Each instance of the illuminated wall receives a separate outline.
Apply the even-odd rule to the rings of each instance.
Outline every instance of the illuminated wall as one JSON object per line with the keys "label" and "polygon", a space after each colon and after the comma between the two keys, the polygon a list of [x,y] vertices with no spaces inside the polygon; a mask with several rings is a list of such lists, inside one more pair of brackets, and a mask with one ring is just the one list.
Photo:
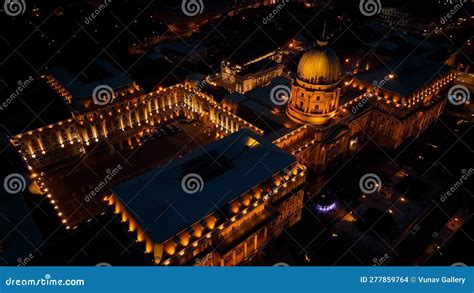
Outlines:
{"label": "illuminated wall", "polygon": [[[243,93],[250,91],[258,87],[266,85],[274,78],[284,75],[284,67],[281,63],[282,59],[282,52],[273,51],[267,54],[240,65],[231,64],[230,62],[224,60],[221,64],[221,79],[216,81],[223,87],[232,93],[236,92]],[[267,59],[270,63],[271,59],[279,63],[273,66],[264,68],[255,72],[250,72],[244,73],[246,67],[258,62]]]}
{"label": "illuminated wall", "polygon": [[297,78],[296,77],[291,89],[291,99],[287,107],[287,116],[298,123],[303,124],[307,123],[320,125],[328,123],[336,114],[339,107],[339,100],[341,93],[341,88],[338,82],[331,85],[319,85],[311,84]]}
{"label": "illuminated wall", "polygon": [[244,128],[249,128],[261,135],[263,131],[220,106],[212,98],[185,85],[179,84],[174,86],[146,94],[142,94],[124,98],[108,105],[76,115],[72,118],[15,136],[11,138],[12,145],[16,146],[28,166],[34,169],[40,169],[59,162],[71,159],[85,153],[95,145],[106,140],[111,145],[117,144],[119,149],[125,144],[130,144],[132,140],[139,141],[139,137],[152,130],[155,125],[182,116],[203,120],[210,119],[214,126],[219,138]]}
{"label": "illuminated wall", "polygon": [[162,243],[153,243],[151,239],[137,223],[116,196],[112,194],[106,198],[108,204],[118,216],[136,240],[142,242],[147,253],[153,253],[155,264],[162,265],[226,266],[237,265],[245,261],[263,246],[269,239],[282,233],[284,227],[288,227],[300,220],[304,193],[303,188],[306,178],[307,170],[303,165],[295,164],[280,172],[267,182],[262,183],[228,203],[227,217],[223,217],[217,212],[205,216],[200,220]]}

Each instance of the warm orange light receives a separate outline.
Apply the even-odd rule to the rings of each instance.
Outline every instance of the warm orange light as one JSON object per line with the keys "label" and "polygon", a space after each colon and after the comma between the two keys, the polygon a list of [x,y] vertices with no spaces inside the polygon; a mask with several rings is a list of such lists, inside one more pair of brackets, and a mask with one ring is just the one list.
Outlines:
{"label": "warm orange light", "polygon": [[174,254],[176,250],[176,244],[172,241],[171,240],[166,242],[165,241],[164,248],[165,252],[170,255],[174,255]]}
{"label": "warm orange light", "polygon": [[239,210],[239,203],[234,201],[234,203],[233,201],[230,205],[230,209],[234,214],[238,212]]}
{"label": "warm orange light", "polygon": [[208,228],[210,229],[214,229],[215,225],[215,224],[217,221],[216,217],[212,215],[211,215],[207,217],[205,221]]}
{"label": "warm orange light", "polygon": [[180,242],[183,246],[187,246],[188,245],[190,240],[190,235],[186,232],[184,232],[179,235]]}

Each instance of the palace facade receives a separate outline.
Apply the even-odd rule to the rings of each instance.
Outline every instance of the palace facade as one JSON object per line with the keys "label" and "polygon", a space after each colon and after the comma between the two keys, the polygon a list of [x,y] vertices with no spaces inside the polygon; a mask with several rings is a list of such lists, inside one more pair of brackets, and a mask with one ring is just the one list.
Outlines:
{"label": "palace facade", "polygon": [[[292,152],[300,162],[317,170],[324,170],[330,161],[348,154],[359,146],[363,141],[372,140],[386,148],[395,149],[408,140],[417,138],[443,112],[447,99],[440,95],[441,91],[455,79],[457,74],[450,66],[418,57],[412,57],[407,60],[395,60],[388,65],[350,77],[346,77],[343,85],[338,56],[324,42],[320,42],[318,47],[302,55],[292,87],[292,96],[287,107],[287,116],[303,126],[273,141],[276,145]],[[347,91],[358,93],[356,97],[339,106],[340,97]],[[395,68],[395,72],[390,72],[387,68]]]}
{"label": "palace facade", "polygon": [[174,86],[146,94],[140,94],[125,98],[101,107],[97,107],[93,110],[77,114],[72,118],[12,137],[11,142],[15,145],[30,169],[44,169],[63,165],[95,148],[98,143],[112,150],[111,146],[119,150],[139,142],[140,137],[153,131],[155,125],[183,116],[188,118],[200,120],[205,123],[210,122],[216,133],[216,139],[244,128],[249,128],[263,135],[263,131],[233,114],[218,104],[208,96],[200,92],[195,91],[189,84],[179,84]]}
{"label": "palace facade", "polygon": [[[138,241],[143,243],[146,252],[152,254],[155,264],[167,265],[232,266],[245,262],[272,238],[277,236],[300,219],[303,205],[304,186],[306,175],[306,167],[297,163],[294,157],[249,130],[241,130],[209,145],[202,150],[195,151],[164,167],[153,170],[119,185],[112,190],[112,194],[105,198],[107,202]],[[147,185],[142,184],[143,180],[149,181]]]}

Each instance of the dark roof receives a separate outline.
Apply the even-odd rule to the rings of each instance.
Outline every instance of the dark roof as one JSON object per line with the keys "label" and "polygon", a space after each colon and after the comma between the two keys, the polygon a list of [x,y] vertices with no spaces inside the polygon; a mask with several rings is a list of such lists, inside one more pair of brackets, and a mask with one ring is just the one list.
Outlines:
{"label": "dark roof", "polygon": [[446,73],[450,70],[450,67],[444,64],[419,57],[414,56],[407,58],[403,58],[397,59],[388,63],[387,66],[383,65],[378,67],[373,70],[368,71],[357,74],[356,78],[372,85],[374,81],[380,82],[387,76],[392,73],[395,73],[395,78],[387,81],[384,85],[383,89],[399,94],[403,96],[407,96],[419,89],[432,80]]}
{"label": "dark roof", "polygon": [[[125,204],[138,223],[146,232],[154,242],[163,242],[211,213],[220,209],[230,202],[259,184],[268,180],[274,175],[296,162],[295,158],[281,149],[246,128],[210,144],[164,166],[159,167],[133,179],[121,184],[113,189],[114,194]],[[191,195],[184,192],[181,184],[183,177],[194,172],[202,177],[204,183],[201,191]],[[247,143],[253,139],[256,143],[250,148]]]}
{"label": "dark roof", "polygon": [[133,83],[133,80],[124,75],[121,71],[111,64],[98,57],[86,70],[79,72],[68,67],[55,67],[50,69],[49,73],[71,93],[74,99],[82,99],[91,97],[94,90],[97,86],[103,85],[107,85],[114,89],[118,89],[124,87]]}
{"label": "dark roof", "polygon": [[230,95],[225,96],[224,100],[232,104],[239,104],[247,99],[248,98],[244,95],[240,93],[236,92],[237,93],[228,94]]}

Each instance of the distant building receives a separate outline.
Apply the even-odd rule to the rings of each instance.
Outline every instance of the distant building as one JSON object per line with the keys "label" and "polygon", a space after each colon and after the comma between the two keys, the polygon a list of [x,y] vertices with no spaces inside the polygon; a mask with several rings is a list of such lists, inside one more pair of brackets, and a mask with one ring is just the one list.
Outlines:
{"label": "distant building", "polygon": [[232,93],[236,92],[243,93],[247,92],[257,87],[265,85],[270,82],[273,78],[284,75],[284,67],[282,63],[282,53],[280,52],[274,51],[244,63],[245,64],[234,64],[229,61],[224,60],[221,65],[221,73],[220,78],[216,82],[227,90]]}
{"label": "distant building", "polygon": [[414,18],[407,12],[405,12],[397,8],[391,7],[383,7],[379,15],[381,21],[386,24],[392,27],[393,26],[404,31],[408,31],[412,29],[414,24],[413,23]]}
{"label": "distant building", "polygon": [[111,64],[102,59],[98,58],[85,69],[81,69],[75,70],[68,67],[59,67],[51,68],[46,75],[43,76],[46,81],[66,102],[72,106],[74,110],[81,112],[91,107],[101,106],[105,104],[112,103],[117,98],[142,92],[140,87],[135,82],[124,75],[124,73]]}
{"label": "distant building", "polygon": [[[146,252],[152,254],[156,264],[171,265],[230,266],[240,264],[247,260],[266,244],[272,238],[277,236],[300,219],[303,203],[303,188],[306,176],[306,168],[296,162],[295,158],[249,130],[241,130],[190,154],[162,168],[144,174],[121,184],[113,189],[113,194],[107,197],[107,201],[120,216],[130,232],[136,235],[138,241],[144,243]],[[194,176],[196,188],[192,194],[183,187],[189,175]]]}
{"label": "distant building", "polygon": [[176,61],[182,61],[182,60],[193,63],[203,62],[203,60],[206,60],[208,53],[208,47],[204,46],[201,42],[196,40],[193,40],[188,42],[179,42],[179,41],[161,45],[154,48],[155,54],[160,54]]}

